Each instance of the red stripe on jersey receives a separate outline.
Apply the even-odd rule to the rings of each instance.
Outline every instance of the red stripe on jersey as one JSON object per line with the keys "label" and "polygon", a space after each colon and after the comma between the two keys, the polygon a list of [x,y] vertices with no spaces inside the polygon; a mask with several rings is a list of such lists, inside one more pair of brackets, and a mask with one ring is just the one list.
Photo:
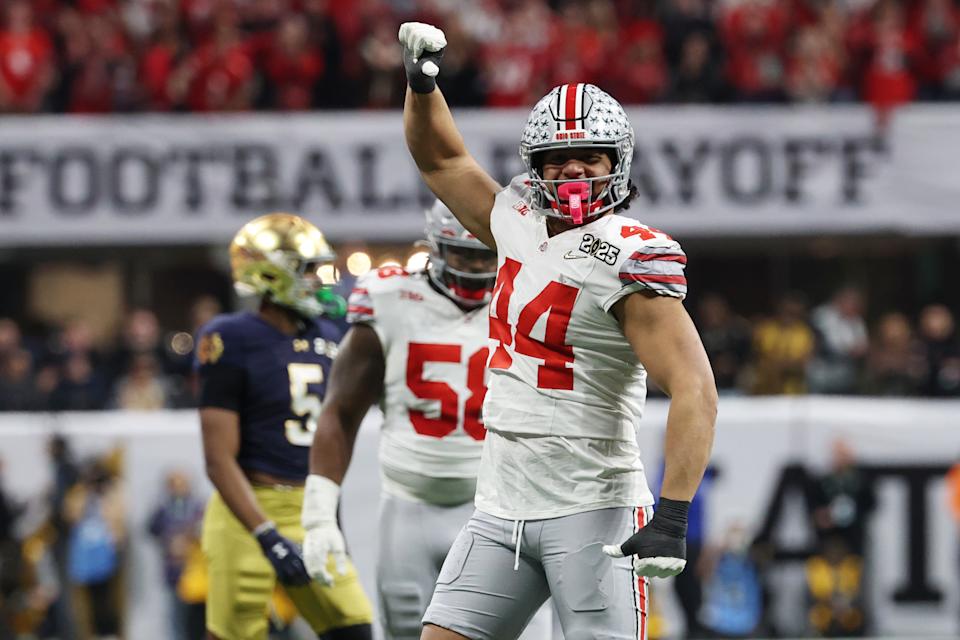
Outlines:
{"label": "red stripe on jersey", "polygon": [[[639,616],[640,620],[639,627],[638,640],[646,640],[647,597],[647,579],[642,576],[637,576],[637,589],[639,596]],[[637,509],[638,515],[638,530],[646,525],[646,510],[643,506]]]}
{"label": "red stripe on jersey", "polygon": [[369,295],[369,291],[365,288],[353,288],[352,291],[353,294],[365,295]]}
{"label": "red stripe on jersey", "polygon": [[350,305],[348,308],[348,312],[353,313],[370,315],[374,315],[374,309],[371,307],[356,305]]}
{"label": "red stripe on jersey", "polygon": [[619,276],[621,280],[626,280],[638,282],[668,284],[679,284],[686,285],[686,280],[684,275],[665,275],[643,274],[634,274],[621,272]]}
{"label": "red stripe on jersey", "polygon": [[678,262],[682,264],[686,264],[687,260],[686,256],[682,254],[648,254],[636,252],[629,259],[639,261],[646,261],[657,260],[674,262]]}
{"label": "red stripe on jersey", "polygon": [[568,84],[566,88],[566,100],[564,117],[566,118],[565,129],[569,130],[577,128],[577,123],[576,116],[577,106],[576,101],[578,84]]}

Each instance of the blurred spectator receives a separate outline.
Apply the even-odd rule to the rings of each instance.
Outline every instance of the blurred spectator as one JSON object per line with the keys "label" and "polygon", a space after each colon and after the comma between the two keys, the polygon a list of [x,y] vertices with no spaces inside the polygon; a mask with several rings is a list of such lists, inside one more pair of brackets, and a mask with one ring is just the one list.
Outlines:
{"label": "blurred spectator", "polygon": [[942,99],[950,97],[950,85],[957,89],[956,83],[960,78],[950,78],[957,70],[957,51],[960,46],[960,10],[952,0],[921,0],[919,10],[915,12],[911,25],[911,30],[919,42],[917,62],[918,78],[920,82],[920,96],[927,99]]}
{"label": "blurred spectator", "polygon": [[832,538],[823,542],[820,552],[810,557],[806,562],[805,571],[808,604],[807,617],[810,630],[818,637],[848,637],[863,636],[867,623],[865,609],[864,578],[864,561],[861,555],[850,553],[840,539]]}
{"label": "blurred spectator", "polygon": [[826,473],[812,480],[810,495],[812,518],[817,535],[819,552],[808,560],[806,570],[809,605],[808,619],[813,631],[823,637],[853,636],[862,635],[869,624],[864,595],[863,571],[865,564],[867,521],[877,502],[872,482],[857,463],[852,448],[841,439],[833,443],[831,467]]}
{"label": "blurred spectator", "polygon": [[721,71],[716,58],[711,51],[711,44],[706,34],[697,32],[691,34],[682,42],[679,63],[671,77],[671,84],[666,96],[667,101],[682,103],[710,103],[723,101],[726,97]]}
{"label": "blurred spectator", "polygon": [[485,100],[480,75],[480,67],[478,62],[479,48],[468,32],[462,20],[454,15],[446,25],[445,33],[448,43],[443,60],[444,70],[438,81],[446,99],[451,106],[481,106]]}
{"label": "blurred spectator", "polygon": [[810,26],[804,28],[798,33],[792,48],[792,55],[789,59],[786,84],[787,92],[793,102],[826,102],[832,100],[837,94],[843,69],[842,55],[824,29],[819,26]]}
{"label": "blurred spectator", "polygon": [[18,351],[21,345],[21,333],[19,327],[15,321],[9,318],[0,318],[0,362],[10,355]]}
{"label": "blurred spectator", "polygon": [[486,107],[529,107],[549,89],[549,79],[545,77],[550,61],[546,56],[552,26],[555,20],[546,5],[540,2],[528,2],[504,15],[504,23],[497,38],[485,46],[482,55],[482,80],[486,89]]}
{"label": "blurred spectator", "polygon": [[750,326],[745,320],[732,313],[726,300],[716,294],[706,294],[700,301],[697,319],[701,338],[712,366],[718,390],[722,393],[736,391],[741,385],[739,379],[744,370],[750,356],[751,344]]}
{"label": "blurred spectator", "polygon": [[21,568],[21,555],[20,542],[15,534],[14,526],[22,510],[6,493],[4,485],[3,468],[3,462],[0,458],[0,638],[5,640],[12,639],[16,637],[13,631],[15,612],[13,599],[20,586]]}
{"label": "blurred spectator", "polygon": [[868,350],[868,336],[866,324],[863,318],[864,307],[863,294],[858,288],[844,287],[836,292],[828,303],[814,309],[811,315],[811,322],[817,336],[817,352],[808,370],[809,390],[814,393],[828,393],[837,394],[852,393],[856,387],[861,363]]}
{"label": "blurred spectator", "polygon": [[104,113],[130,111],[139,97],[135,64],[130,46],[119,24],[113,20],[110,14],[102,13],[75,15],[74,28],[67,33],[67,57],[64,72],[65,94],[67,102],[66,111],[73,113]]}
{"label": "blurred spectator", "polygon": [[176,107],[176,101],[171,92],[171,78],[175,69],[187,54],[188,44],[181,36],[179,17],[176,6],[172,3],[159,2],[151,4],[153,20],[153,30],[148,43],[140,60],[139,75],[142,85],[142,98],[144,107],[151,111],[167,111]]}
{"label": "blurred spectator", "polygon": [[44,409],[46,399],[35,386],[33,378],[33,356],[26,349],[18,349],[0,360],[0,411],[31,411]]}
{"label": "blurred spectator", "polygon": [[201,328],[219,314],[223,312],[222,306],[218,300],[214,297],[209,295],[205,295],[197,298],[191,306],[190,312],[191,334],[195,336]]}
{"label": "blurred spectator", "polygon": [[921,312],[919,322],[919,333],[927,368],[921,388],[922,395],[937,397],[960,395],[960,349],[958,345],[954,317],[950,310],[942,305],[936,304],[925,307]]}
{"label": "blurred spectator", "polygon": [[162,374],[159,368],[155,357],[149,353],[141,353],[135,355],[125,375],[118,380],[114,393],[113,406],[119,409],[130,410],[157,410],[171,407],[174,393],[170,383]]}
{"label": "blurred spectator", "polygon": [[764,613],[763,590],[759,571],[753,556],[750,537],[742,523],[736,522],[729,527],[719,548],[709,549],[704,559],[705,587],[704,591],[703,626],[714,637],[752,637],[761,625]]}
{"label": "blurred spectator", "polygon": [[796,294],[790,294],[779,300],[777,315],[773,318],[759,322],[754,332],[754,376],[752,391],[756,394],[801,394],[806,392],[806,369],[814,350],[815,338],[806,318],[806,306],[803,298]]}
{"label": "blurred spectator", "polygon": [[183,103],[191,111],[200,112],[249,110],[252,105],[255,68],[242,34],[238,29],[236,11],[227,5],[221,5],[216,13],[213,34],[193,51],[177,68],[171,77],[170,94],[175,103]]}
{"label": "blurred spectator", "polygon": [[912,73],[917,53],[917,41],[906,27],[903,7],[895,0],[881,0],[851,29],[852,53],[859,58],[859,74],[862,78],[860,87],[862,98],[873,105],[882,113],[887,113],[893,107],[912,100],[916,90],[916,83]]}
{"label": "blurred spectator", "polygon": [[81,353],[69,355],[63,365],[62,376],[50,395],[50,407],[56,411],[70,411],[99,410],[105,408],[109,390],[108,383],[104,376],[96,370],[89,355]]}
{"label": "blurred spectator", "polygon": [[323,55],[309,40],[309,25],[302,15],[290,14],[282,19],[268,48],[264,65],[266,104],[268,108],[284,111],[309,109],[314,95],[314,87],[325,71]]}
{"label": "blurred spectator", "polygon": [[664,5],[661,21],[665,38],[664,51],[668,64],[672,67],[682,66],[688,42],[692,39],[706,41],[708,50],[713,48],[716,42],[716,28],[711,12],[713,3],[708,0],[668,0]]}
{"label": "blurred spectator", "polygon": [[73,589],[74,608],[82,637],[106,640],[119,637],[122,626],[121,617],[123,594],[121,582],[123,549],[126,532],[125,525],[125,509],[121,488],[109,461],[104,459],[93,461],[87,468],[81,480],[67,495],[64,506],[65,519],[70,525],[68,553],[68,576]]}
{"label": "blurred spectator", "polygon": [[914,337],[907,318],[901,313],[895,312],[883,315],[877,324],[866,362],[863,392],[873,395],[912,395],[916,393],[926,373],[926,367],[920,345]]}
{"label": "blurred spectator", "polygon": [[32,113],[41,109],[55,78],[55,63],[52,42],[47,32],[35,23],[31,4],[26,0],[10,0],[5,6],[3,27],[0,31],[0,112],[11,112]]}
{"label": "blurred spectator", "polygon": [[722,19],[722,34],[728,58],[727,74],[738,100],[745,102],[778,102],[784,99],[785,66],[784,61],[788,27],[785,3],[772,0],[744,0],[734,4],[728,4]]}
{"label": "blurred spectator", "polygon": [[165,581],[168,589],[172,636],[173,640],[202,640],[205,636],[204,601],[201,597],[198,602],[193,602],[182,593],[190,590],[180,588],[188,562],[200,552],[199,529],[202,521],[204,508],[203,502],[193,495],[189,479],[183,472],[175,471],[166,476],[166,494],[163,500],[154,510],[149,521],[149,532],[159,543],[163,556]]}
{"label": "blurred spectator", "polygon": [[70,595],[64,586],[69,584],[68,557],[70,524],[66,516],[65,506],[68,494],[79,480],[79,469],[75,462],[69,441],[62,435],[57,434],[50,439],[48,446],[53,482],[48,495],[49,522],[52,530],[51,552],[55,582],[59,588],[48,614],[46,625],[64,636],[64,640],[72,640],[75,636],[75,625],[72,601]]}
{"label": "blurred spectator", "polygon": [[[641,104],[656,102],[663,98],[668,88],[668,70],[662,55],[663,44],[661,28],[654,21],[638,21],[624,31],[617,54],[607,69],[608,77],[606,84],[613,95],[623,102]],[[581,77],[592,77],[591,73],[584,73]]]}
{"label": "blurred spectator", "polygon": [[[640,75],[646,75],[648,66],[645,62],[643,53],[633,46],[631,37],[621,38],[619,50],[613,60],[609,59],[617,40],[617,25],[616,18],[609,0],[568,0],[561,3],[547,49],[543,53],[547,55],[552,51],[575,51],[576,55],[553,55],[544,60],[550,86],[581,81],[585,78],[597,78],[611,64],[622,64],[621,57],[630,57],[643,68],[637,70]],[[614,71],[611,77],[623,82],[624,91],[638,80],[619,78]],[[656,55],[659,60],[660,34],[651,46],[656,47]],[[659,33],[659,26],[651,22],[650,27]]]}
{"label": "blurred spectator", "polygon": [[402,98],[405,88],[400,51],[396,33],[397,29],[395,21],[391,18],[381,16],[373,25],[369,33],[361,44],[361,54],[367,66],[367,75],[364,106],[375,108],[396,107],[402,105]]}
{"label": "blurred spectator", "polygon": [[113,364],[114,376],[121,376],[129,370],[136,356],[145,354],[153,356],[164,373],[179,371],[181,365],[180,358],[174,358],[163,343],[163,335],[156,314],[148,309],[138,308],[130,312],[125,321],[121,337],[121,343],[113,358]]}
{"label": "blurred spectator", "polygon": [[864,472],[857,463],[853,450],[847,442],[837,439],[832,446],[831,467],[825,474],[812,480],[811,495],[812,518],[819,540],[838,539],[847,552],[863,557],[866,545],[866,532],[867,520],[875,505],[876,501],[871,479]]}

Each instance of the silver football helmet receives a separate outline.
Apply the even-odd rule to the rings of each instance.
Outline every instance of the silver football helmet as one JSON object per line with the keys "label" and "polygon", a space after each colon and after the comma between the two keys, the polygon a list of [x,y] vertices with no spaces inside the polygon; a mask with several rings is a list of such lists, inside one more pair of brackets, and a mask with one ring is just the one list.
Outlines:
{"label": "silver football helmet", "polygon": [[[532,195],[532,205],[545,215],[570,220],[577,224],[606,212],[627,199],[630,193],[629,181],[634,145],[634,131],[621,104],[607,93],[592,84],[578,83],[561,85],[554,88],[533,107],[523,131],[520,146],[520,155],[528,174]],[[607,150],[612,160],[611,174],[605,176],[573,180],[544,180],[542,174],[542,163],[538,159],[544,151],[569,147],[589,147]],[[599,195],[593,196],[593,182],[606,182]],[[586,200],[579,206],[570,207],[575,198]]]}
{"label": "silver football helmet", "polygon": [[[496,278],[496,254],[480,241],[464,227],[441,201],[437,200],[432,207],[426,210],[425,240],[421,243],[429,250],[430,256],[427,271],[432,282],[460,305],[470,308],[481,306],[489,302]],[[470,263],[492,265],[493,271],[468,270],[451,265],[451,260],[463,267]]]}

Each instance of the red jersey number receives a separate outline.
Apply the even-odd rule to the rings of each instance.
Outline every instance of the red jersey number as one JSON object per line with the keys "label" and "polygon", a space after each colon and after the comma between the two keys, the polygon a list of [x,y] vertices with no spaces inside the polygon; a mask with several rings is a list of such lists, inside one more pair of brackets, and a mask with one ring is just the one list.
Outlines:
{"label": "red jersey number", "polygon": [[[460,345],[440,344],[410,343],[408,350],[407,373],[407,387],[419,399],[440,401],[440,415],[431,419],[423,411],[409,410],[410,419],[416,433],[437,438],[444,438],[455,431],[460,421],[458,413],[459,398],[455,390],[446,382],[427,380],[423,377],[426,362],[462,363],[462,349]],[[484,372],[488,351],[485,346],[470,356],[467,362],[467,385],[470,395],[466,400],[462,417],[465,432],[475,440],[484,440],[485,431],[481,418],[481,411],[486,389],[484,382]]]}
{"label": "red jersey number", "polygon": [[[495,301],[490,308],[490,337],[499,343],[490,362],[490,368],[507,369],[512,365],[512,357],[506,348],[515,343],[515,352],[545,361],[538,368],[537,389],[572,390],[574,384],[573,369],[574,355],[572,346],[566,343],[566,334],[579,289],[575,287],[557,282],[551,282],[521,310],[515,332],[507,320],[510,301],[514,291],[515,280],[523,265],[507,257],[499,272],[493,294]],[[546,312],[547,316],[545,335],[542,341],[531,336],[534,326]]]}

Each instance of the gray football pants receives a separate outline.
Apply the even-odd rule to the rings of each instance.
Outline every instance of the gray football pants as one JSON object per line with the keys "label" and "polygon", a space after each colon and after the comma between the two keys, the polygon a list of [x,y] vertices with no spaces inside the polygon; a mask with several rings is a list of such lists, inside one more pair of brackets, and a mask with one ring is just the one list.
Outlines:
{"label": "gray football pants", "polygon": [[517,638],[536,611],[548,596],[552,597],[565,640],[610,640],[617,639],[646,640],[647,579],[634,576],[631,558],[612,559],[602,553],[602,544],[621,542],[640,529],[652,515],[652,507],[623,508],[595,510],[551,519],[520,522],[502,519],[476,511],[453,545],[442,568],[432,600],[424,617],[424,622],[451,630],[472,640],[509,640]]}
{"label": "gray football pants", "polygon": [[[440,506],[407,500],[383,493],[380,508],[380,537],[377,567],[377,585],[381,622],[386,640],[419,640],[421,632],[423,615],[430,601],[439,574],[449,550],[474,511],[472,502],[456,506]],[[551,638],[552,612],[544,606],[523,636],[523,640],[547,640]]]}

